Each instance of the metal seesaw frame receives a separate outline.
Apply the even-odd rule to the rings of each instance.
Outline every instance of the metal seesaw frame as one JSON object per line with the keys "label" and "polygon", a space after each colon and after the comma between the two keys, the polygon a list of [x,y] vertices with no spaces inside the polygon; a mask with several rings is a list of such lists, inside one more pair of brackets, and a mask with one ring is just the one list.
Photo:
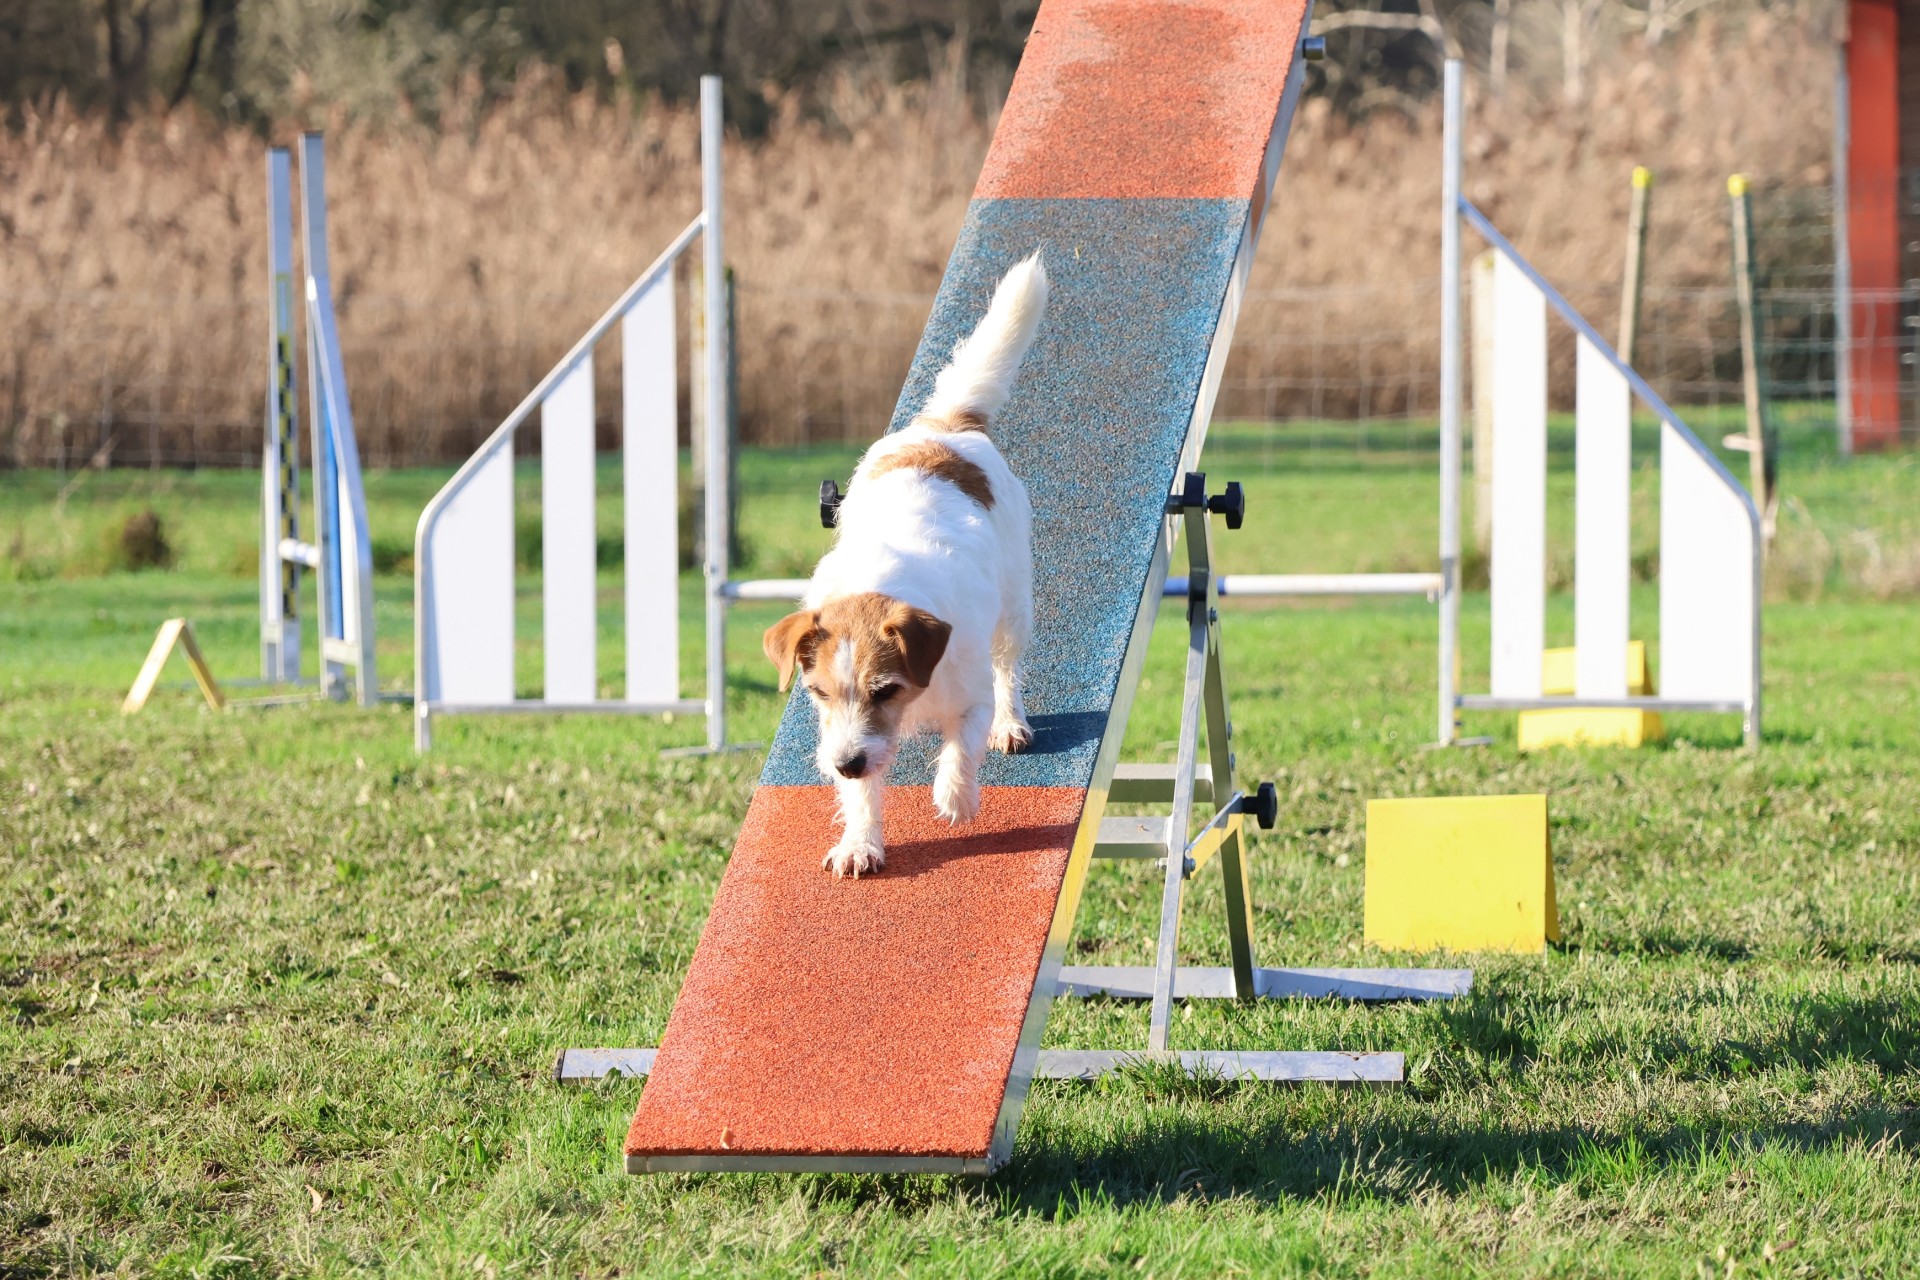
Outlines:
{"label": "metal seesaw frame", "polygon": [[[1106,799],[1110,802],[1172,805],[1167,818],[1101,817],[1092,856],[1097,859],[1154,859],[1164,872],[1158,940],[1152,966],[1061,966],[1052,995],[1151,1000],[1148,1043],[1144,1050],[1040,1049],[1033,1078],[1091,1080],[1138,1063],[1176,1063],[1189,1074],[1279,1082],[1395,1083],[1404,1079],[1404,1055],[1398,1052],[1173,1050],[1169,1044],[1174,1001],[1184,999],[1341,999],[1363,1001],[1451,999],[1471,991],[1472,969],[1260,968],[1255,955],[1246,818],[1251,815],[1264,830],[1273,826],[1279,805],[1272,783],[1262,783],[1252,795],[1234,788],[1235,757],[1221,652],[1218,577],[1213,571],[1211,514],[1222,514],[1236,528],[1245,508],[1237,483],[1210,498],[1203,473],[1188,472],[1180,492],[1168,497],[1167,517],[1182,524],[1187,549],[1186,608],[1188,644],[1179,741],[1174,764],[1118,764]],[[1231,965],[1223,967],[1179,966],[1179,931],[1187,882],[1217,855],[1225,877]],[[572,1048],[560,1052],[553,1071],[557,1083],[581,1083],[613,1074],[636,1077],[650,1074],[656,1049]],[[1211,804],[1226,796],[1198,832],[1189,836],[1198,803]],[[1208,762],[1199,760],[1204,719]]]}

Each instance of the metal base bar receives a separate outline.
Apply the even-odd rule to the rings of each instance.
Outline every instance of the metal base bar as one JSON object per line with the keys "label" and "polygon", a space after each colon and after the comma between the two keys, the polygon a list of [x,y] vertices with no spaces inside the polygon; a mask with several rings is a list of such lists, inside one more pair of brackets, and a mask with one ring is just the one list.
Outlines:
{"label": "metal base bar", "polygon": [[1687,699],[1658,697],[1586,698],[1571,696],[1510,697],[1486,695],[1461,695],[1456,703],[1462,710],[1483,711],[1510,711],[1576,709],[1609,709],[1660,712],[1740,713],[1748,712],[1748,704],[1735,700]]}
{"label": "metal base bar", "polygon": [[706,703],[700,700],[681,700],[658,703],[632,703],[613,701],[562,703],[531,699],[522,699],[507,703],[474,704],[433,702],[424,705],[431,716],[516,714],[558,714],[577,713],[651,715],[676,714],[705,715]]}
{"label": "metal base bar", "polygon": [[[1369,1002],[1452,999],[1470,993],[1474,975],[1472,969],[1260,968],[1255,970],[1254,997],[1261,999],[1335,999]],[[1155,970],[1146,966],[1066,966],[1061,969],[1059,996],[1148,999],[1152,997]],[[1227,967],[1182,966],[1176,971],[1173,990],[1176,999],[1236,999],[1233,971]]]}
{"label": "metal base bar", "polygon": [[[1176,1063],[1189,1074],[1241,1081],[1360,1083],[1395,1083],[1404,1080],[1404,1055],[1398,1052],[1183,1051],[1159,1054],[1128,1050],[1041,1050],[1035,1078],[1089,1081],[1137,1066]],[[578,1084],[615,1075],[639,1079],[651,1073],[657,1050],[653,1048],[622,1049],[590,1048],[564,1050],[555,1065],[556,1083]],[[786,1157],[737,1157],[690,1156],[670,1158],[725,1161],[697,1168],[745,1168],[734,1159],[773,1159]],[[862,1162],[857,1168],[874,1171],[873,1166]],[[648,1172],[669,1166],[649,1165]],[[827,1159],[797,1156],[793,1159]]]}
{"label": "metal base bar", "polygon": [[1179,1051],[1159,1055],[1123,1050],[1042,1050],[1037,1074],[1039,1078],[1089,1081],[1133,1067],[1175,1062],[1190,1076],[1212,1076],[1235,1081],[1357,1083],[1397,1083],[1404,1080],[1404,1054],[1397,1052]]}

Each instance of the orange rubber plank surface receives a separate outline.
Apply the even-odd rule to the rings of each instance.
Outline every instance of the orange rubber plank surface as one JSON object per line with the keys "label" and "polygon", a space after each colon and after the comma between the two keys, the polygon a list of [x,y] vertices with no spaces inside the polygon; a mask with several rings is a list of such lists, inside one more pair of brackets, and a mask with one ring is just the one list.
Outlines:
{"label": "orange rubber plank surface", "polygon": [[839,880],[819,865],[839,830],[832,787],[761,787],[756,791],[624,1146],[627,1156],[799,1154],[980,1157],[988,1150],[1086,793],[1077,787],[988,787],[975,823],[952,829],[934,813],[928,787],[889,788],[884,820],[888,865],[876,876]]}
{"label": "orange rubber plank surface", "polygon": [[1276,114],[1302,33],[1307,0],[1047,0],[1038,13],[974,194],[976,198],[1200,198],[1246,200],[1255,197]]}

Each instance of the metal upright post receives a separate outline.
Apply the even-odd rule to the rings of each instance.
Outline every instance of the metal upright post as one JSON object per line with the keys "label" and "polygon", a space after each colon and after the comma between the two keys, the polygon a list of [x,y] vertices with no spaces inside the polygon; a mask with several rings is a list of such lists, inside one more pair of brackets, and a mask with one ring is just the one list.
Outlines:
{"label": "metal upright post", "polygon": [[1166,830],[1162,905],[1149,1024],[1149,1052],[1162,1053],[1168,1051],[1173,1001],[1177,994],[1178,943],[1185,884],[1189,874],[1187,848],[1195,795],[1200,732],[1204,713],[1210,641],[1208,611],[1214,598],[1208,553],[1208,518],[1203,479],[1189,476],[1188,485],[1199,493],[1199,503],[1183,507],[1182,517],[1190,556],[1187,617],[1189,638],[1180,729],[1173,782],[1172,811]]}
{"label": "metal upright post", "polygon": [[1851,142],[1850,93],[1846,42],[1838,41],[1835,47],[1835,85],[1832,181],[1833,294],[1835,313],[1835,382],[1837,452],[1844,457],[1852,455],[1851,355],[1853,318],[1852,305],[1849,214],[1850,208],[1850,181],[1849,154]]}
{"label": "metal upright post", "polygon": [[313,423],[318,554],[314,562],[321,577],[320,651],[323,695],[344,700],[347,666],[353,666],[359,704],[368,708],[377,704],[371,542],[360,475],[360,465],[332,303],[326,215],[323,139],[315,132],[301,138],[300,168],[310,386]]}
{"label": "metal upright post", "polygon": [[1634,365],[1637,341],[1644,274],[1644,254],[1647,231],[1652,172],[1644,166],[1636,166],[1632,173],[1632,192],[1617,353],[1627,364]]}
{"label": "metal upright post", "polygon": [[1735,174],[1727,180],[1730,203],[1734,282],[1738,307],[1743,370],[1743,396],[1746,420],[1746,448],[1749,455],[1750,492],[1761,517],[1763,548],[1771,541],[1773,529],[1774,460],[1768,446],[1760,363],[1759,336],[1750,190],[1744,175]]}
{"label": "metal upright post", "polygon": [[[1210,520],[1199,520],[1200,539],[1195,540],[1189,523],[1189,609],[1203,608],[1207,637],[1204,688],[1204,707],[1211,771],[1210,798],[1236,794],[1236,758],[1224,675],[1218,601],[1219,579],[1212,571]],[[1243,820],[1236,816],[1231,822],[1219,850],[1224,882],[1230,962],[1235,998],[1248,1001],[1257,998],[1257,963],[1253,946],[1254,919],[1248,849],[1243,834]],[[1194,595],[1197,583],[1204,582],[1204,594]]]}
{"label": "metal upright post", "polygon": [[315,517],[314,540],[318,586],[318,618],[319,688],[324,698],[345,699],[345,667],[330,642],[339,643],[344,637],[344,594],[340,571],[340,533],[338,476],[323,368],[326,356],[322,348],[324,337],[312,320],[319,286],[331,284],[324,212],[324,169],[322,136],[307,132],[300,139],[303,264],[303,303],[307,316],[307,362]]}
{"label": "metal upright post", "polygon": [[262,678],[268,683],[297,682],[300,673],[299,562],[288,555],[288,545],[298,540],[298,441],[293,349],[294,318],[291,158],[288,148],[272,147],[267,155],[267,188],[269,212],[268,382],[265,408],[260,563]]}
{"label": "metal upright post", "polygon": [[701,133],[704,224],[703,235],[703,274],[705,345],[705,431],[704,574],[706,617],[708,747],[718,751],[727,745],[726,710],[725,589],[729,574],[728,511],[729,506],[727,336],[723,225],[723,194],[721,157],[723,134],[721,79],[715,75],[701,77]]}
{"label": "metal upright post", "polygon": [[1440,499],[1439,554],[1442,580],[1439,606],[1438,743],[1452,744],[1457,734],[1456,675],[1460,597],[1461,372],[1460,219],[1462,104],[1462,63],[1450,58],[1443,69],[1444,141],[1441,242]]}

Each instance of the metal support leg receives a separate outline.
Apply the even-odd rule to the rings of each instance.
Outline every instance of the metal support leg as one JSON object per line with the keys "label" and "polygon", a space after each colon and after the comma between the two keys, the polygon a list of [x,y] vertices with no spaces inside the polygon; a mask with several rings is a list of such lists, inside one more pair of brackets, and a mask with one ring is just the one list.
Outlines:
{"label": "metal support leg", "polygon": [[1211,581],[1203,549],[1207,534],[1205,506],[1186,512],[1186,529],[1190,550],[1189,643],[1171,821],[1167,825],[1164,887],[1156,959],[1156,976],[1150,1022],[1149,1051],[1166,1052],[1167,1048],[1178,956],[1178,937],[1185,881],[1189,873],[1186,846],[1191,822],[1209,646],[1206,600]]}
{"label": "metal support leg", "polygon": [[[1223,874],[1230,954],[1236,997],[1243,1000],[1255,999],[1256,961],[1254,952],[1250,868],[1243,837],[1244,815],[1236,813],[1230,819],[1219,852]],[[1205,677],[1205,702],[1212,775],[1221,793],[1234,794],[1233,773],[1236,761],[1232,745],[1232,722],[1228,713],[1221,649],[1221,633],[1217,609],[1209,600],[1207,607],[1208,654]]]}

